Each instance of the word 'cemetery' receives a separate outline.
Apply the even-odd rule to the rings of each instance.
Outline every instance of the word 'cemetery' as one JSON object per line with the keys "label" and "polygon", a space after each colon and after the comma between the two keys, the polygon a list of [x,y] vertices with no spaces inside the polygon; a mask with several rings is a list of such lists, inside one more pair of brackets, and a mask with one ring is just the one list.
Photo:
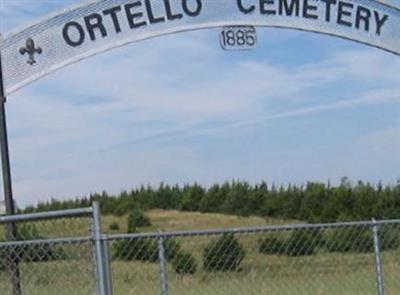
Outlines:
{"label": "word 'cemetery'", "polygon": [[[327,22],[335,22],[339,25],[350,27],[354,27],[368,32],[372,30],[375,34],[380,35],[383,26],[388,19],[388,15],[379,12],[375,10],[371,11],[369,8],[359,5],[355,5],[351,1],[323,0],[316,1],[312,0],[255,0],[251,1],[241,0],[237,0],[240,11],[247,14],[252,13],[258,8],[261,14],[273,16],[274,15],[302,17],[308,19],[313,19],[317,20],[319,17],[319,9],[322,9],[323,20]],[[258,3],[245,6],[243,2],[249,2]],[[319,2],[323,5],[318,6],[314,4]]]}
{"label": "word 'cemetery'", "polygon": [[[104,38],[111,34],[117,34],[122,32],[123,28],[136,29],[153,24],[178,21],[184,18],[192,18],[200,16],[205,4],[203,0],[160,0],[163,4],[163,11],[157,11],[153,8],[151,0],[136,0],[124,5],[120,5],[104,10],[100,13],[92,13],[83,17],[82,20],[67,22],[63,28],[63,38],[68,45],[74,47],[82,45],[88,37],[92,42],[99,38]],[[350,1],[337,0],[235,0],[238,12],[246,15],[257,13],[266,17],[292,17],[313,20],[322,20],[328,23],[334,22],[338,25],[368,32],[379,36],[388,20],[389,16],[377,10],[356,4]],[[106,22],[111,22],[111,26],[105,25]]]}

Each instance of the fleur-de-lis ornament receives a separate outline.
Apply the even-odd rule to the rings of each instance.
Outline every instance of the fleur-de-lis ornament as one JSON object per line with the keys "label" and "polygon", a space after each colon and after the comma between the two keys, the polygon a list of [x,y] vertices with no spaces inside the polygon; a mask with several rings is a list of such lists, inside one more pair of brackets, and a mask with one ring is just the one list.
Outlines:
{"label": "fleur-de-lis ornament", "polygon": [[21,48],[20,49],[19,51],[21,55],[29,54],[29,58],[27,62],[30,65],[34,65],[36,62],[35,58],[35,54],[42,54],[42,49],[39,47],[37,47],[36,49],[34,40],[32,38],[28,38],[26,41],[26,46]]}

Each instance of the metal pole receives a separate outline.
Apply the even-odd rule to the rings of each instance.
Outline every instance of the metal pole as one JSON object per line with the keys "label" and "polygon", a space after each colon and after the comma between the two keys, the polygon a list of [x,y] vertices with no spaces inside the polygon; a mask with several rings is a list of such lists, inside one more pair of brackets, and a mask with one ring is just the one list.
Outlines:
{"label": "metal pole", "polygon": [[[6,213],[8,215],[15,215],[15,206],[12,191],[12,185],[10,163],[8,140],[7,131],[5,106],[6,98],[5,96],[2,63],[1,58],[1,51],[0,54],[0,144],[2,168],[3,184]],[[9,271],[11,276],[13,291],[13,295],[21,295],[20,273],[19,269],[18,260],[13,253],[9,255]],[[8,239],[13,240],[17,237],[17,229],[15,223],[11,222],[7,227],[8,235]],[[0,36],[0,45],[1,43],[1,34]]]}
{"label": "metal pole", "polygon": [[107,294],[108,295],[113,295],[112,276],[110,263],[109,246],[107,238],[103,234],[102,245],[102,249],[104,264],[104,272],[105,282],[106,286],[105,287]]}
{"label": "metal pole", "polygon": [[168,295],[169,293],[168,281],[166,267],[165,251],[164,244],[164,238],[161,232],[159,232],[158,244],[159,252],[160,273],[161,279],[162,295]]}
{"label": "metal pole", "polygon": [[[376,269],[377,282],[378,292],[379,295],[385,295],[383,271],[380,247],[379,232],[379,225],[375,224],[374,224],[372,228],[373,232],[374,244],[375,253]],[[373,223],[376,223],[375,219],[372,219]]]}
{"label": "metal pole", "polygon": [[100,208],[98,202],[93,202],[93,232],[92,232],[94,244],[95,258],[95,264],[97,280],[98,295],[107,295],[106,291],[105,278],[104,264],[102,252],[102,244],[101,223]]}

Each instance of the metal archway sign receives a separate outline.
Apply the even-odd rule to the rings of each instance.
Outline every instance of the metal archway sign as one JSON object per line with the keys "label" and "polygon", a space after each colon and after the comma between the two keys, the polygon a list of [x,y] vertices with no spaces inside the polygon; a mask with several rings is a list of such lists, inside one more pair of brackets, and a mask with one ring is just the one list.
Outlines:
{"label": "metal archway sign", "polygon": [[3,65],[4,93],[8,95],[28,84],[58,69],[98,53],[133,42],[177,32],[216,27],[242,25],[288,28],[315,32],[350,39],[400,55],[400,4],[390,0],[97,0],[93,0],[47,17],[43,20],[16,32],[6,35],[1,45]]}

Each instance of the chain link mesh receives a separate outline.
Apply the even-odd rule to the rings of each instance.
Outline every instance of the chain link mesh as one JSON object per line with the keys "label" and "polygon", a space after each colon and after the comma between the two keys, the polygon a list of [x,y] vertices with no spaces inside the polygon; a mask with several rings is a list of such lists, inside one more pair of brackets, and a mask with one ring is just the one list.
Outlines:
{"label": "chain link mesh", "polygon": [[91,219],[87,217],[61,218],[46,220],[16,222],[12,223],[0,223],[0,294],[9,295],[13,294],[12,279],[17,277],[17,272],[19,272],[21,290],[22,294],[37,295],[95,294],[95,281],[93,258],[93,245],[90,237]]}
{"label": "chain link mesh", "polygon": [[[263,294],[268,295],[291,294],[373,295],[377,294],[376,262],[373,226],[369,224],[359,225],[326,227],[322,226],[299,228],[238,231],[234,230],[214,231],[198,233],[165,233],[145,236],[140,235],[136,238],[131,235],[114,239],[110,236],[110,250],[112,254],[112,274],[115,295],[130,294],[186,294],[190,295],[211,294]],[[385,283],[386,294],[397,295],[400,289],[400,224],[380,224],[378,233],[380,244]],[[163,283],[160,272],[163,268],[159,258],[159,242],[162,237],[165,271]]]}
{"label": "chain link mesh", "polygon": [[[102,247],[101,258],[110,257],[110,270],[106,261],[104,276],[110,271],[114,295],[152,294],[173,295],[227,294],[296,295],[300,294],[333,295],[377,295],[377,264],[382,264],[384,288],[386,295],[397,295],[400,289],[400,221],[336,224],[270,226],[257,228],[227,229],[161,233],[102,235],[100,242],[107,247]],[[96,240],[89,234],[91,218],[60,218],[42,221],[16,222],[12,225],[0,220],[0,294],[13,294],[11,278],[17,275],[11,272],[19,269],[22,294],[44,295],[95,294],[99,283],[110,280],[96,276],[95,245]]]}

